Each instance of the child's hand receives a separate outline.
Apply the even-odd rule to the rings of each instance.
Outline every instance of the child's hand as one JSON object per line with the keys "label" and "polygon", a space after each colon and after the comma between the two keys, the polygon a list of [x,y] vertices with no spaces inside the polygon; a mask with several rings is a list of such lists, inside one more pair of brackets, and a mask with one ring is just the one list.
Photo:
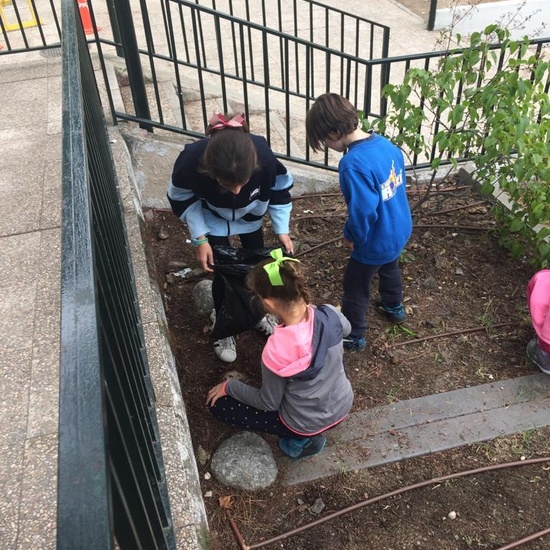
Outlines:
{"label": "child's hand", "polygon": [[210,245],[207,241],[206,243],[199,245],[196,249],[196,259],[200,262],[202,267],[204,271],[209,272],[213,272],[213,270],[210,266],[214,264],[213,252]]}
{"label": "child's hand", "polygon": [[227,382],[223,382],[215,386],[210,389],[207,395],[206,405],[211,407],[215,405],[216,401],[221,397],[227,396],[225,389]]}
{"label": "child's hand", "polygon": [[287,234],[281,234],[277,235],[278,239],[285,249],[285,251],[289,254],[293,254],[294,252],[294,248],[293,243],[289,235]]}
{"label": "child's hand", "polygon": [[354,245],[353,242],[348,240],[345,237],[344,240],[345,244],[352,253],[354,249]]}

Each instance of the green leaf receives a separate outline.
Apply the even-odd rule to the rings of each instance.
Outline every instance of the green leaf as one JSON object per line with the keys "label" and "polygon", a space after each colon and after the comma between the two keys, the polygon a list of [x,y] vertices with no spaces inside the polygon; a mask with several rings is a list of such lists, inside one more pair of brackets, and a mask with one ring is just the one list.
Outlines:
{"label": "green leaf", "polygon": [[521,218],[513,218],[511,221],[509,228],[512,233],[517,232],[524,227],[524,224]]}

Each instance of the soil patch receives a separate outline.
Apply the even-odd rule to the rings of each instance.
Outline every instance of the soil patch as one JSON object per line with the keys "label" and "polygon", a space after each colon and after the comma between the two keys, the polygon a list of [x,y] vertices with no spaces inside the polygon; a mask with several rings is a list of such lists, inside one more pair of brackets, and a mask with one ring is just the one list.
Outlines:
{"label": "soil patch", "polygon": [[[525,287],[534,270],[527,263],[514,260],[499,246],[489,205],[470,189],[450,180],[416,212],[413,235],[402,258],[407,322],[403,327],[392,326],[372,308],[368,313],[367,350],[361,354],[345,352],[346,370],[355,391],[354,412],[398,401],[537,372],[525,359],[525,345],[533,335],[525,299]],[[204,404],[207,391],[228,370],[213,354],[209,320],[196,312],[190,292],[201,276],[186,228],[170,211],[146,211],[145,237],[152,247],[156,273],[163,296],[205,498],[214,549],[240,548],[218,499],[230,496],[232,515],[247,544],[257,543],[367,499],[425,480],[494,463],[544,456],[550,449],[550,428],[527,432],[487,443],[357,472],[349,472],[297,486],[276,485],[266,491],[250,494],[221,486],[209,476],[209,456],[223,440],[236,432],[210,418]],[[548,463],[484,473],[404,493],[337,518],[269,546],[287,549],[443,549],[498,548],[548,527],[547,506],[550,484]],[[340,303],[342,276],[349,254],[340,240],[346,209],[339,193],[295,197],[291,233],[307,273],[314,303]],[[253,383],[259,383],[259,359],[264,339],[252,330],[237,337],[238,360],[230,367],[240,371]],[[172,275],[186,266],[195,269],[190,279],[180,279]],[[548,548],[548,538],[529,543],[530,550]],[[275,437],[265,436],[277,459],[280,455]],[[268,222],[266,229],[267,244],[276,245]],[[417,196],[412,188],[409,199],[413,204]]]}

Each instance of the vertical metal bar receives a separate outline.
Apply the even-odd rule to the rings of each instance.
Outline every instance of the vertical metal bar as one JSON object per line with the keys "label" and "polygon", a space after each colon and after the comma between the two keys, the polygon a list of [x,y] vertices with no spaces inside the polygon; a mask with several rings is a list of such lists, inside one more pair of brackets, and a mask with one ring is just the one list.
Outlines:
{"label": "vertical metal bar", "polygon": [[[150,121],[151,117],[149,107],[136,36],[133,22],[133,18],[129,0],[118,0],[114,3],[118,21],[125,21],[119,28],[121,32],[122,45],[128,73],[135,111],[138,118]],[[140,127],[150,132],[154,131],[152,125],[144,122],[140,122]]]}
{"label": "vertical metal bar", "polygon": [[[247,70],[246,55],[245,38],[243,25],[241,24],[239,27],[240,44],[241,52],[242,79],[243,89],[243,100],[245,113],[245,117],[248,122],[249,118],[249,102],[248,85]],[[251,27],[248,27],[249,32]]]}
{"label": "vertical metal bar", "polygon": [[263,57],[264,73],[264,81],[265,85],[264,92],[264,111],[266,115],[266,139],[269,145],[271,142],[270,113],[270,103],[269,90],[270,86],[269,67],[269,60],[267,40],[267,34],[265,30],[262,30]]}
{"label": "vertical metal bar", "polygon": [[46,45],[47,44],[46,39],[44,33],[42,29],[42,25],[40,19],[40,17],[37,10],[35,0],[30,0],[30,2],[29,6],[32,12],[32,14],[37,23],[37,27],[41,38],[42,45]]}
{"label": "vertical metal bar", "polygon": [[151,27],[147,4],[146,0],[140,0],[140,5],[143,22],[143,31],[145,36],[147,47],[147,55],[149,62],[149,66],[151,70],[151,79],[154,91],[157,109],[157,113],[161,124],[164,124],[164,121],[162,105],[156,74],[155,59],[154,55],[155,53],[155,47],[152,35]]}
{"label": "vertical metal bar", "polygon": [[[306,47],[305,56],[306,80],[305,99],[305,109],[306,115],[310,108],[310,98],[312,97],[310,76],[310,67],[313,65],[312,60],[312,47],[308,44]],[[307,141],[307,135],[305,141],[306,161],[310,161],[310,155],[311,149]]]}
{"label": "vertical metal bar", "polygon": [[30,47],[27,38],[23,22],[20,15],[19,10],[19,9],[16,2],[13,2],[12,4],[21,35],[23,39],[25,46],[27,49]]}
{"label": "vertical metal bar", "polygon": [[[344,40],[345,24],[344,14],[340,14],[340,51],[343,52],[345,51],[345,44]],[[344,68],[345,60],[343,56],[340,59],[341,84],[340,85],[340,95],[342,95],[349,98],[349,95],[346,93],[344,93],[345,86],[344,79]],[[348,75],[348,80],[347,84],[348,84],[347,88],[349,89],[349,72]]]}
{"label": "vertical metal bar", "polygon": [[[354,76],[355,80],[355,92],[353,100],[354,105],[358,105],[359,97],[359,63],[356,61],[354,65],[355,67],[355,72]],[[359,57],[361,36],[360,29],[359,19],[356,19],[355,32],[356,41],[355,42],[355,57]],[[372,37],[372,31],[371,34]]]}
{"label": "vertical metal bar", "polygon": [[[200,46],[201,52],[205,68],[209,67],[208,66],[208,60],[206,52],[204,35],[202,23],[202,14],[200,10],[192,10],[193,17],[195,15],[198,22],[198,24],[195,22],[193,26],[194,34],[200,38],[199,42],[194,42]],[[182,6],[180,3],[180,13],[182,13]],[[195,1],[199,4],[198,0]]]}
{"label": "vertical metal bar", "polygon": [[262,24],[265,28],[267,26],[266,17],[266,11],[265,0],[262,0],[261,4],[262,8]]}
{"label": "vertical metal bar", "polygon": [[373,66],[371,62],[367,60],[366,66],[364,92],[363,109],[362,109],[366,116],[371,115],[372,91],[372,72]]}
{"label": "vertical metal bar", "polygon": [[9,52],[12,48],[9,40],[8,33],[4,25],[4,22],[2,18],[0,18],[0,28],[2,31],[2,35],[8,49]]}
{"label": "vertical metal bar", "polygon": [[[252,30],[250,26],[248,26],[248,45],[249,49],[250,69],[250,77],[253,82],[255,79],[255,70],[253,50],[252,41]],[[250,20],[250,12],[249,1],[247,0],[246,5],[246,17],[249,22]]]}
{"label": "vertical metal bar", "polygon": [[50,0],[50,9],[53,17],[57,32],[57,36],[61,38],[61,28],[56,8],[54,2],[54,0]]}
{"label": "vertical metal bar", "polygon": [[313,8],[313,4],[309,3],[309,23],[310,35],[309,40],[312,44],[314,41],[314,33],[313,35],[314,24],[313,17],[314,19]]}
{"label": "vertical metal bar", "polygon": [[[295,68],[296,91],[299,95],[301,89],[300,66],[299,47],[298,42],[294,42],[294,48],[295,54],[294,58]],[[293,32],[294,36],[298,37],[298,24],[297,1],[293,0]]]}
{"label": "vertical metal bar", "polygon": [[331,78],[330,80],[331,70],[331,56],[330,52],[327,51],[325,57],[326,61],[325,78],[325,93],[331,92],[330,91],[330,87]]}
{"label": "vertical metal bar", "polygon": [[[204,81],[202,72],[201,59],[200,60],[201,50],[199,40],[198,25],[200,25],[200,19],[197,25],[197,17],[196,10],[191,10],[192,26],[194,41],[196,61],[197,72],[197,76],[199,84],[199,89],[200,97],[202,98],[205,96],[204,91]],[[202,102],[202,108],[203,120],[206,120],[206,111],[205,102]]]}
{"label": "vertical metal bar", "polygon": [[[235,66],[235,73],[238,78],[240,72],[239,65],[238,52],[239,50],[237,40],[237,35],[235,29],[236,24],[234,19],[231,19],[230,22],[232,38],[233,51],[233,55]],[[233,9],[233,5],[232,0],[229,0],[230,15],[234,15]]]}
{"label": "vertical metal bar", "polygon": [[118,57],[124,57],[124,51],[121,45],[122,40],[121,35],[119,28],[119,24],[115,7],[116,0],[107,0],[107,8],[111,27],[113,35],[113,39],[116,44],[116,52]]}
{"label": "vertical metal bar", "polygon": [[[175,39],[169,0],[165,0],[164,7],[166,30],[166,32],[168,39],[169,50],[173,67],[179,107],[182,124],[182,128],[186,130],[186,122],[185,111],[182,92],[182,86],[179,69],[177,54],[176,42]],[[186,49],[188,48],[187,42],[185,39],[184,41]],[[182,21],[181,25],[183,30],[185,29]],[[187,55],[187,59],[189,62],[189,55]]]}
{"label": "vertical metal bar", "polygon": [[[225,71],[224,54],[220,23],[220,16],[214,16],[215,34],[217,43],[219,67],[219,72],[223,106],[223,110],[226,114],[229,111],[228,106],[227,87],[225,79]],[[204,119],[206,122],[207,118],[205,109],[205,105],[203,108],[204,115],[205,113]]]}
{"label": "vertical metal bar", "polygon": [[437,6],[437,0],[431,0],[430,3],[429,18],[428,16],[427,30],[432,31],[434,28],[436,16]]}
{"label": "vertical metal bar", "polygon": [[328,8],[324,7],[325,17],[325,45],[328,49],[329,45],[330,41],[329,26],[329,12]]}
{"label": "vertical metal bar", "polygon": [[168,30],[169,26],[168,21],[167,9],[166,6],[167,2],[168,1],[164,0],[160,2],[164,29],[166,38],[166,42],[168,46],[168,57],[172,58],[175,57],[174,53],[171,49],[171,42]]}
{"label": "vertical metal bar", "polygon": [[[284,53],[284,40],[282,36],[279,36],[279,54],[281,74],[281,88],[285,89],[289,86],[288,81],[285,80],[285,76],[288,74],[287,67],[285,67],[285,61],[288,61],[288,59],[285,60]],[[282,21],[281,2],[282,1],[278,0],[277,5],[277,15],[279,24],[278,27],[279,32],[282,32]]]}
{"label": "vertical metal bar", "polygon": [[[348,58],[346,63],[347,67],[346,69],[342,69],[346,76],[345,83],[345,87],[342,95],[349,98],[351,91],[351,60],[352,59]],[[356,105],[356,97],[352,97],[352,101],[354,102],[354,105]],[[354,89],[357,90],[357,85]],[[355,96],[356,94],[358,92],[355,92]]]}
{"label": "vertical metal bar", "polygon": [[[285,88],[285,118],[286,122],[285,135],[285,148],[287,156],[291,156],[291,151],[290,142],[291,144],[290,133],[291,118],[290,107],[290,97],[289,90]],[[284,50],[285,58],[285,78],[286,82],[289,82],[290,75],[289,58],[289,48],[288,39],[285,39],[285,46]]]}

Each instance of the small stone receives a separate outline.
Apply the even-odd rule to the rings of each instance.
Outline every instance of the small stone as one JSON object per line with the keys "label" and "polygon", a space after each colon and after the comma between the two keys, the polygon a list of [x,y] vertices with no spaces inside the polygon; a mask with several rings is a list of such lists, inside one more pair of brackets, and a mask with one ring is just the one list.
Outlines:
{"label": "small stone", "polygon": [[211,474],[208,472],[207,471],[204,475],[204,479],[206,480],[210,480],[211,478]]}
{"label": "small stone", "polygon": [[169,267],[180,270],[186,267],[188,267],[186,262],[174,260],[171,260],[168,265],[169,265]]}
{"label": "small stone", "polygon": [[314,503],[311,507],[310,509],[313,514],[320,514],[325,507],[325,505],[321,498],[317,498]]}
{"label": "small stone", "polygon": [[450,511],[447,517],[452,520],[456,519],[457,517],[457,513],[454,511]]}
{"label": "small stone", "polygon": [[206,464],[210,457],[209,453],[201,446],[199,444],[197,451],[197,455],[196,455],[198,463],[202,465]]}
{"label": "small stone", "polygon": [[213,496],[213,492],[211,491],[206,491],[205,494],[205,498],[211,498]]}
{"label": "small stone", "polygon": [[165,230],[161,228],[159,231],[158,235],[158,239],[160,240],[164,240],[168,239],[169,235],[168,234]]}

